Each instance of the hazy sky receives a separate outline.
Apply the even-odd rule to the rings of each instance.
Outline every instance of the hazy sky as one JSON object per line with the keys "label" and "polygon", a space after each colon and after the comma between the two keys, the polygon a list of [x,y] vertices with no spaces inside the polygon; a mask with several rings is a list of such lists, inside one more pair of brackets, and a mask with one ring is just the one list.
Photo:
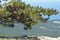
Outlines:
{"label": "hazy sky", "polygon": [[35,2],[33,3],[38,2],[43,2],[41,3],[46,2],[60,2],[60,0],[23,0],[21,1],[30,2]]}

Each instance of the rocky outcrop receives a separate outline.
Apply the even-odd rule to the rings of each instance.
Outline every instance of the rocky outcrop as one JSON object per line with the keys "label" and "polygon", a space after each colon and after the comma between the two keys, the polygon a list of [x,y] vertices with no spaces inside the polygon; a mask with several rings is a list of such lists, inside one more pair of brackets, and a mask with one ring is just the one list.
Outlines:
{"label": "rocky outcrop", "polygon": [[44,36],[38,36],[37,38],[41,40],[60,40],[60,37],[55,38]]}

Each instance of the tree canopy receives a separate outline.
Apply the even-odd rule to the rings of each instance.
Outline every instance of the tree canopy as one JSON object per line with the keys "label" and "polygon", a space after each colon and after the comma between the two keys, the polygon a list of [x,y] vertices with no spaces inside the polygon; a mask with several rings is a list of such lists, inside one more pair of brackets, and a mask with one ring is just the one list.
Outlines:
{"label": "tree canopy", "polygon": [[[27,30],[28,29],[32,29],[32,27],[30,26],[37,24],[39,22],[37,21],[45,22],[43,23],[47,22],[47,21],[50,17],[50,16],[58,14],[58,11],[56,9],[50,8],[45,8],[38,6],[32,6],[29,4],[25,4],[27,3],[20,1],[22,0],[11,0],[7,3],[4,3],[4,5],[0,4],[0,24],[5,26],[14,27],[14,23],[21,23],[25,25],[24,29]],[[46,15],[49,17],[45,18],[44,19],[43,15],[45,16]],[[6,1],[8,0],[4,0],[2,1]],[[0,2],[1,2],[1,1],[0,0]]]}

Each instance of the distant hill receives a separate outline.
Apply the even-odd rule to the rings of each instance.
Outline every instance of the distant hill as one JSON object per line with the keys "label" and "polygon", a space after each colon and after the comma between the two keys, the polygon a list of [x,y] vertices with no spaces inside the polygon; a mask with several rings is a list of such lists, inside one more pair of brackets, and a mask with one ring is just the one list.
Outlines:
{"label": "distant hill", "polygon": [[[39,29],[38,30],[40,33],[40,34],[44,36],[44,35],[47,36],[55,37],[60,36],[60,20],[56,19],[58,20],[51,20],[46,23],[41,23],[39,22],[35,28],[35,29]],[[41,31],[39,31],[39,30],[40,30]]]}

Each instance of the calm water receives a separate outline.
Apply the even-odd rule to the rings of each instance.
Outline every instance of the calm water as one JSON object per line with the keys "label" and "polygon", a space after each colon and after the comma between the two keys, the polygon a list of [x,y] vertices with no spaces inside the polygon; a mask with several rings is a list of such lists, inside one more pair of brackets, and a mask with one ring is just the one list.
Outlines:
{"label": "calm water", "polygon": [[17,36],[22,35],[20,36],[25,35],[35,35],[40,36],[38,35],[44,36],[48,36],[55,37],[60,36],[60,26],[59,28],[60,24],[54,24],[50,22],[46,23],[42,23],[41,25],[40,21],[38,24],[34,25],[32,30],[26,30],[22,29],[24,28],[24,25],[22,24],[15,24],[15,27],[14,28],[4,27],[0,26],[0,36]]}
{"label": "calm water", "polygon": [[[38,35],[45,36],[49,36],[53,37],[60,36],[60,28],[57,26],[60,26],[60,25],[56,24],[51,25],[53,24],[51,23],[50,22],[48,26],[48,23],[44,24],[43,22],[43,24],[39,23],[36,25],[34,25],[32,30],[25,30],[23,29],[24,25],[22,24],[15,24],[15,27],[13,28],[6,27],[2,27],[2,25],[0,25],[0,36],[13,36],[26,35]],[[56,5],[60,3],[42,3],[32,4],[31,2],[31,5],[38,6],[36,5],[42,6],[46,8],[53,8],[58,10],[59,12],[60,10],[60,5]],[[53,16],[50,18],[51,20],[55,19],[59,19],[59,15],[60,15],[60,14],[56,15],[56,16],[57,17]],[[52,19],[52,17],[53,17],[53,18]]]}

